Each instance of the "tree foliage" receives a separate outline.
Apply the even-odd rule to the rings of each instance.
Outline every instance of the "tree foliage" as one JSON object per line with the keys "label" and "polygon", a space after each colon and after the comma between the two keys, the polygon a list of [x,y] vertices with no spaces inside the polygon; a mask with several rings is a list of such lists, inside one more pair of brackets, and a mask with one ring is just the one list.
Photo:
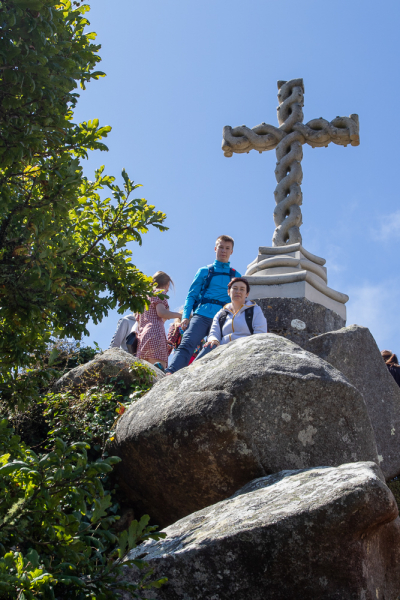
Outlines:
{"label": "tree foliage", "polygon": [[[41,354],[50,336],[55,334],[78,338],[87,333],[86,326],[90,318],[96,323],[119,303],[121,311],[142,309],[151,290],[151,281],[131,263],[131,252],[124,246],[133,240],[139,243],[150,225],[163,230],[164,215],[141,198],[132,198],[138,187],[122,170],[123,185],[119,188],[114,178],[104,173],[103,167],[96,171],[94,182],[83,175],[81,162],[90,150],[107,150],[103,141],[111,127],[100,125],[97,119],[78,124],[73,122],[73,111],[79,96],[76,90],[77,81],[83,89],[88,82],[104,75],[95,68],[100,59],[94,33],[86,33],[88,7],[68,0],[0,0],[1,33],[0,38],[0,353],[2,373],[30,363],[33,355]],[[103,190],[109,190],[110,197],[104,198]]]}
{"label": "tree foliage", "polygon": [[0,423],[0,491],[2,499],[0,510],[0,593],[2,598],[28,600],[36,598],[53,599],[100,600],[115,599],[117,590],[125,589],[130,591],[133,598],[142,598],[142,590],[161,586],[165,580],[149,581],[151,572],[147,572],[139,583],[135,584],[124,581],[122,564],[133,564],[143,570],[148,565],[142,560],[126,560],[127,554],[139,542],[149,538],[160,539],[166,534],[155,533],[155,526],[148,526],[149,517],[145,516],[138,521],[132,521],[127,529],[118,535],[113,529],[118,507],[112,499],[111,493],[103,488],[103,479],[120,459],[113,457],[103,458],[93,462],[88,460],[86,442],[79,442],[69,445],[58,437],[54,439],[47,453],[39,455],[25,447],[3,419]]}

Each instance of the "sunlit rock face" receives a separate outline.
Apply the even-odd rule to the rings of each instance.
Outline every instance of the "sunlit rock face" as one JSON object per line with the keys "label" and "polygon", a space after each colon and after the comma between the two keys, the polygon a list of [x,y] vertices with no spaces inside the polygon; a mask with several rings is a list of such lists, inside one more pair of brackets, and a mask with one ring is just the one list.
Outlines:
{"label": "sunlit rock face", "polygon": [[[353,463],[334,468],[318,468],[299,471],[287,471],[254,480],[228,499],[190,515],[164,530],[167,536],[164,540],[146,542],[130,554],[129,558],[144,557],[154,571],[152,578],[168,577],[168,583],[156,592],[147,592],[146,597],[161,600],[318,600],[354,600],[397,599],[400,586],[400,522],[394,498],[382,479],[380,471],[373,463]],[[125,576],[134,582],[143,575],[135,568],[127,568]],[[123,600],[128,600],[129,595],[122,595]]]}
{"label": "sunlit rock face", "polygon": [[375,434],[380,466],[387,480],[400,474],[400,389],[387,369],[373,336],[367,328],[356,325],[352,325],[314,337],[307,342],[304,347],[327,361],[342,372],[347,378],[363,395]]}
{"label": "sunlit rock face", "polygon": [[126,502],[138,511],[150,514],[155,523],[165,526],[193,512],[227,498],[239,488],[255,478],[288,469],[299,469],[317,466],[337,466],[344,463],[370,460],[378,462],[374,435],[363,397],[338,370],[317,356],[304,350],[292,342],[273,334],[257,334],[218,348],[202,359],[157,383],[151,391],[133,405],[119,420],[112,452],[123,459],[117,467],[117,479]]}

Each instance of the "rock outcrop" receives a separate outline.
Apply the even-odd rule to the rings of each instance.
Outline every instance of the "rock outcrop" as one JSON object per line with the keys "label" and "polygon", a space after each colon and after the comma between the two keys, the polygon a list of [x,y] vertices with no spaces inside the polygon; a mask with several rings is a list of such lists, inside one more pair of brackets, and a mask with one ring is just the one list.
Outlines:
{"label": "rock outcrop", "polygon": [[375,434],[380,466],[387,480],[400,474],[400,389],[389,372],[385,364],[375,341],[369,330],[364,327],[353,325],[342,329],[320,335],[311,339],[306,343],[305,348],[321,357],[343,373],[348,379],[363,395]]}
{"label": "rock outcrop", "polygon": [[254,478],[288,469],[298,469],[323,465],[336,466],[348,462],[364,460],[378,461],[374,435],[362,395],[331,365],[288,340],[273,334],[258,334],[220,347],[202,359],[158,383],[119,419],[112,451],[123,459],[116,469],[117,479],[128,503],[140,512],[147,512],[162,527],[195,511],[224,499]]}
{"label": "rock outcrop", "polygon": [[92,360],[71,370],[61,377],[53,386],[53,391],[57,392],[65,388],[72,388],[100,384],[110,378],[117,377],[121,380],[128,386],[138,378],[131,370],[135,363],[141,363],[150,369],[153,373],[154,377],[154,381],[159,381],[165,377],[161,370],[155,367],[146,361],[139,359],[119,348],[111,348],[98,355]]}
{"label": "rock outcrop", "polygon": [[[334,311],[318,303],[310,301],[306,298],[284,298],[280,297],[272,298],[263,298],[259,299],[255,296],[253,299],[262,309],[268,324],[268,331],[287,338],[304,348],[309,339],[324,333],[340,329],[345,326],[346,321]],[[256,294],[258,286],[254,286],[253,292]]]}
{"label": "rock outcrop", "polygon": [[[372,463],[345,464],[337,468],[318,468],[299,471],[288,471],[255,480],[226,500],[195,513],[164,529],[167,536],[164,540],[146,542],[130,553],[128,558],[143,557],[154,571],[152,578],[168,577],[168,583],[155,592],[147,592],[146,597],[162,600],[295,600],[397,600],[400,588],[400,522],[396,503],[391,492],[380,478],[379,469]],[[143,575],[134,567],[127,567],[126,578],[136,581]],[[129,594],[121,594],[124,600],[130,598]]]}

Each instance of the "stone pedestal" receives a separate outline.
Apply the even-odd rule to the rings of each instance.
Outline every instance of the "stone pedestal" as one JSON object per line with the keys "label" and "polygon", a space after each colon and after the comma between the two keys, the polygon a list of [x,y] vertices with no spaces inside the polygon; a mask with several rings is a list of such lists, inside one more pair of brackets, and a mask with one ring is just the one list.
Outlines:
{"label": "stone pedestal", "polygon": [[252,298],[262,309],[267,319],[268,327],[268,331],[284,337],[302,346],[312,337],[325,333],[338,330],[346,326],[346,321],[334,311],[326,307],[311,301],[306,298],[294,298],[272,297],[268,298]]}
{"label": "stone pedestal", "polygon": [[[306,300],[334,312],[342,321],[344,327],[346,319],[346,309],[345,304],[349,299],[347,295],[328,287],[327,282],[327,270],[325,266],[325,259],[312,254],[306,250],[299,242],[291,245],[272,247],[260,247],[258,256],[248,267],[245,275],[251,287],[249,298],[253,300],[279,298]],[[299,306],[295,302],[292,306]],[[323,329],[324,333],[330,329]]]}

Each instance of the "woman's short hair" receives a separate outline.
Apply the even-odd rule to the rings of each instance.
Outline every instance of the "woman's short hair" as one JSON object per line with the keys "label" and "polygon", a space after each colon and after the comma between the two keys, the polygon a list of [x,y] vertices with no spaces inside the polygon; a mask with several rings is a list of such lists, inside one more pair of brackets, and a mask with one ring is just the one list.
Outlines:
{"label": "woman's short hair", "polygon": [[170,283],[174,286],[174,283],[168,274],[162,271],[158,271],[152,276],[153,282],[157,284],[157,288],[163,289],[164,287]]}
{"label": "woman's short hair", "polygon": [[398,360],[397,355],[388,350],[384,350],[380,352],[386,364],[392,366],[390,365],[398,366]]}
{"label": "woman's short hair", "polygon": [[247,293],[251,292],[250,291],[250,286],[247,280],[248,279],[246,279],[242,277],[235,277],[229,282],[228,286],[228,290],[230,290],[233,284],[237,282],[243,282],[246,286]]}

